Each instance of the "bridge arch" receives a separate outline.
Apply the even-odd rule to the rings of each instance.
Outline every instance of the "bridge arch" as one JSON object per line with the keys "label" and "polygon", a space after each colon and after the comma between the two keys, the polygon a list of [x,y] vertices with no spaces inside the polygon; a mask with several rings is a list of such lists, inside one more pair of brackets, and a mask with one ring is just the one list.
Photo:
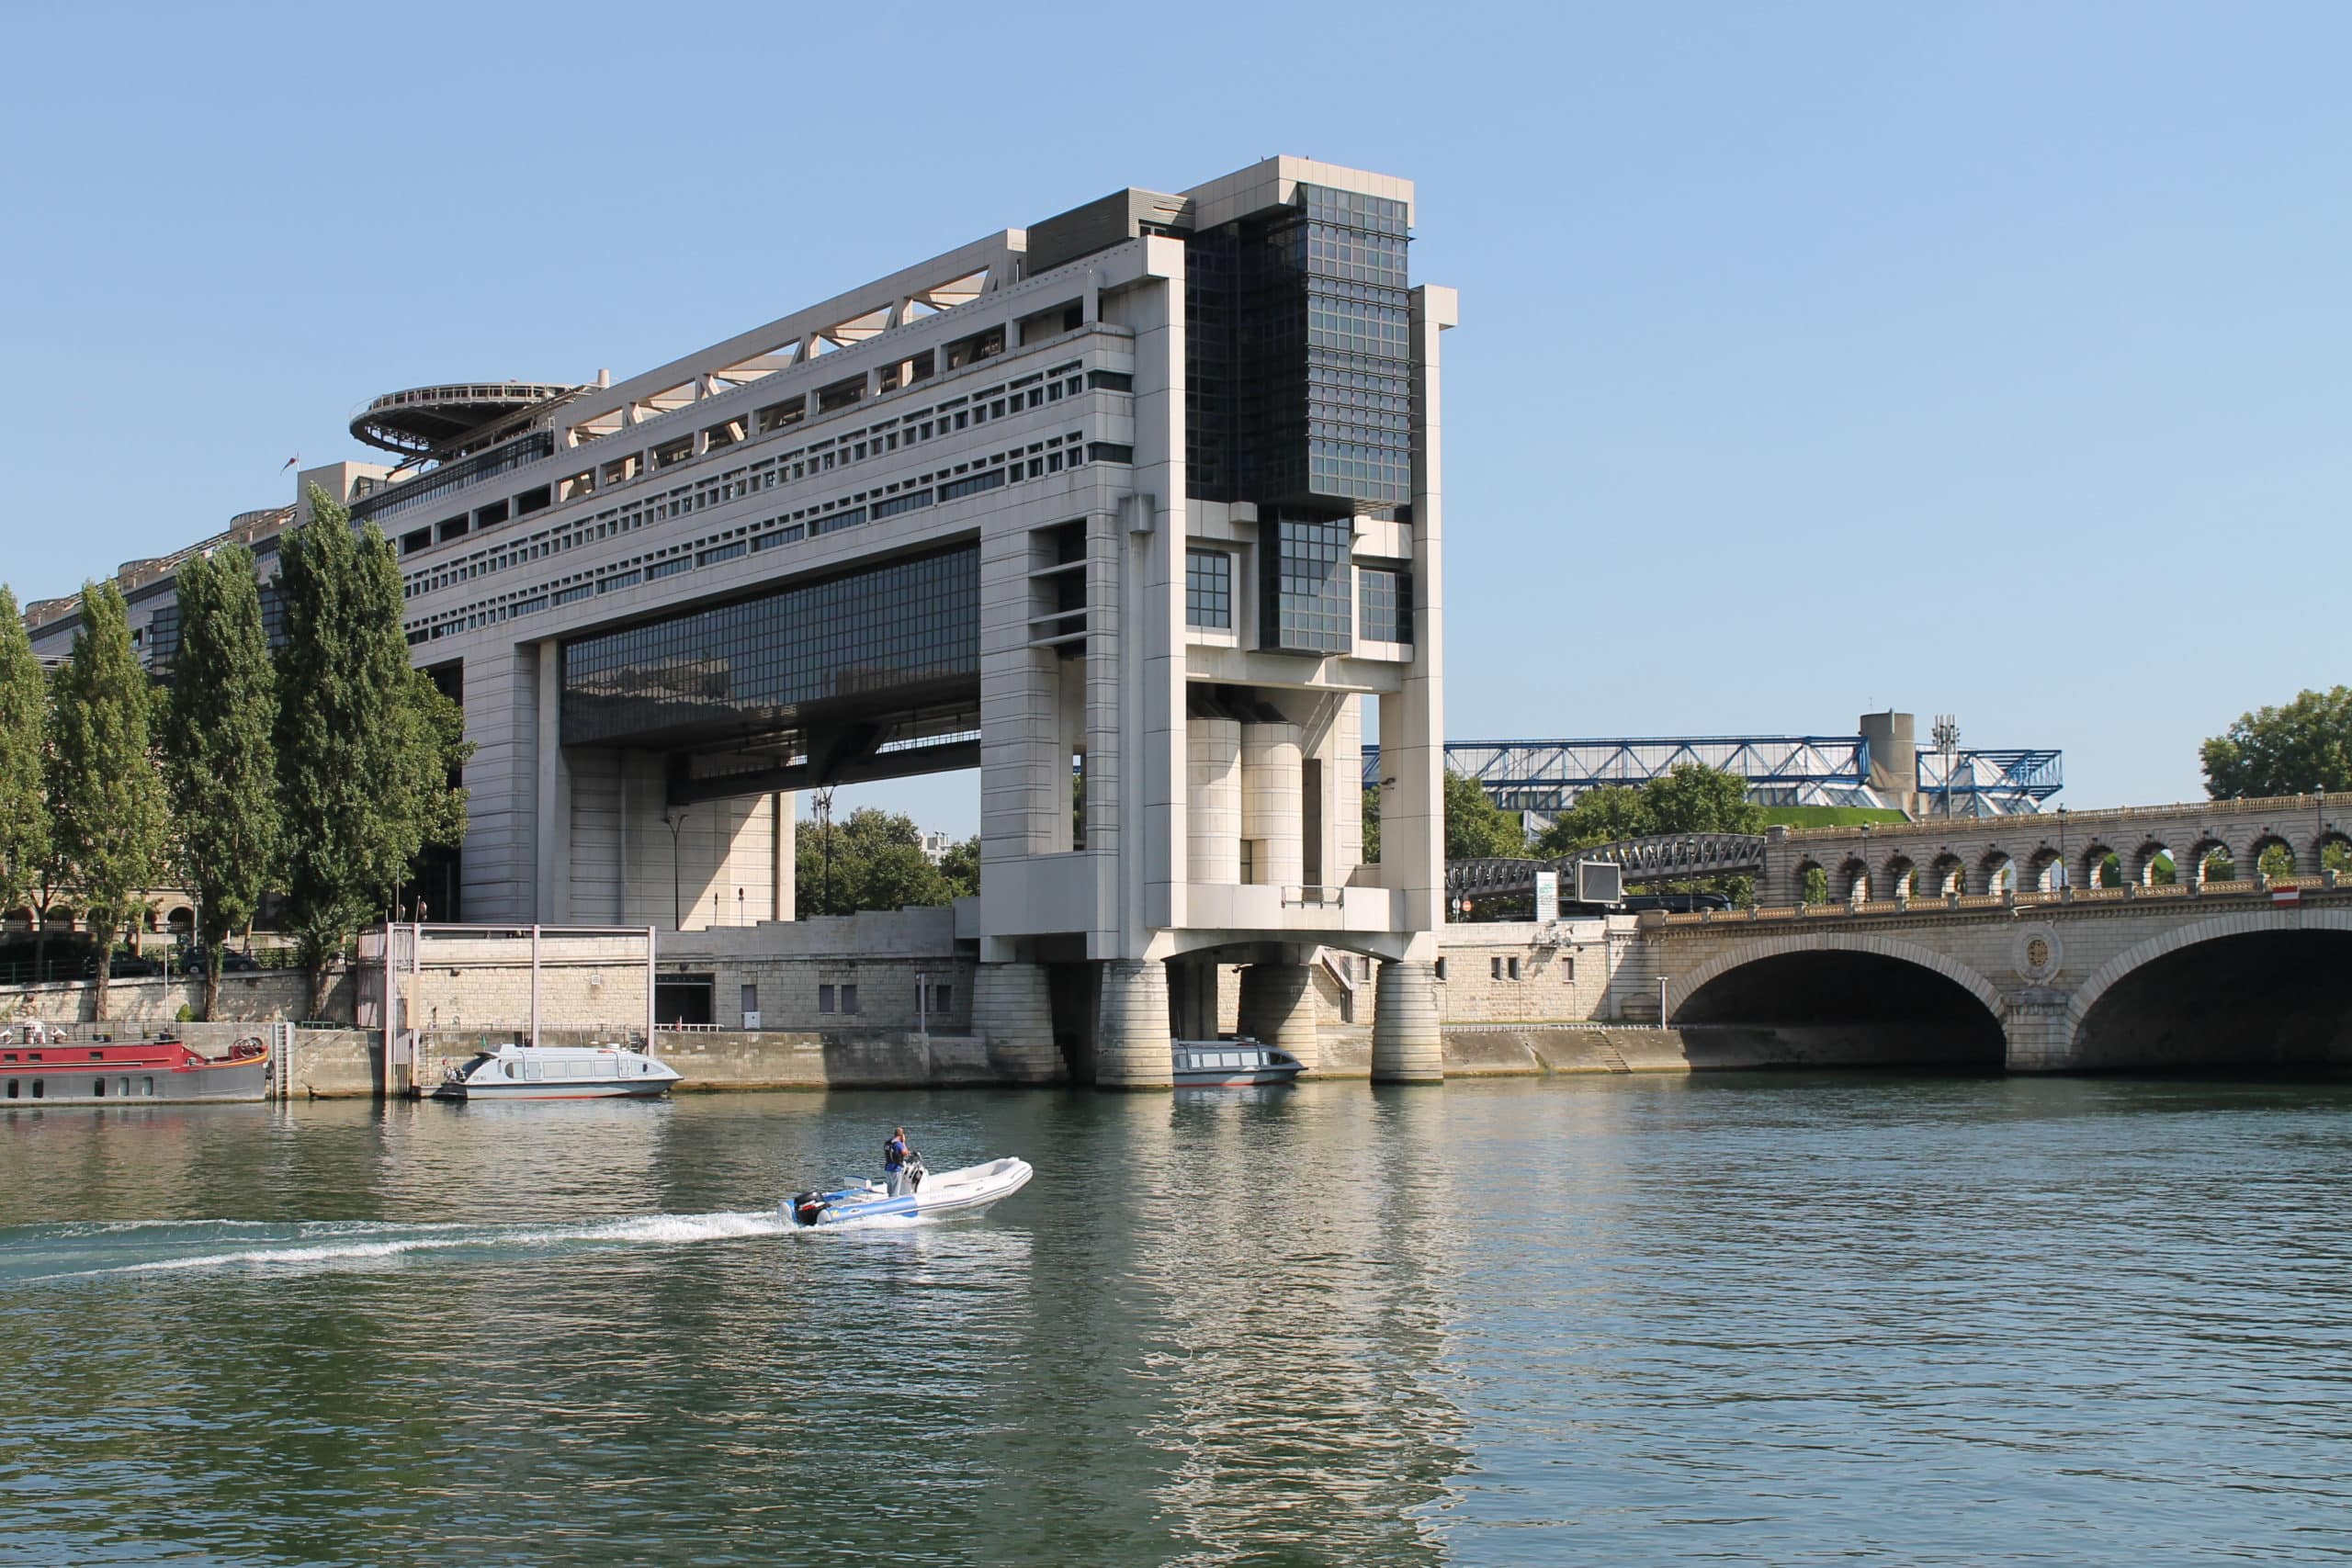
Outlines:
{"label": "bridge arch", "polygon": [[2238,864],[2239,874],[2243,877],[2252,877],[2264,869],[2262,863],[2267,856],[2271,856],[2276,870],[2278,858],[2284,857],[2283,874],[2291,874],[2301,872],[2304,867],[2291,842],[2279,833],[2265,831],[2249,845],[2245,856]]}
{"label": "bridge arch", "polygon": [[1758,1035],[1761,1058],[1811,1066],[1928,1065],[1999,1067],[2007,1058],[2002,998],[1996,986],[1966,963],[1912,942],[1876,934],[1824,931],[1774,935],[1743,942],[1667,980],[1667,1021],[1677,1027]]}
{"label": "bridge arch", "polygon": [[2169,844],[2160,837],[2151,836],[2141,842],[2125,863],[2126,879],[2129,884],[2142,886],[2154,885],[2159,857],[2169,863],[2177,879],[2179,874],[2179,858],[2172,853]]}
{"label": "bridge arch", "polygon": [[2199,885],[2211,880],[2225,880],[2224,869],[2231,877],[2236,874],[2237,859],[2228,841],[2210,833],[2199,837],[2193,841],[2187,863],[2180,868],[2184,882],[2192,881]]}
{"label": "bridge arch", "polygon": [[2045,844],[2034,851],[2028,861],[2025,875],[2025,891],[2052,892],[2058,889],[2058,870],[2064,863],[2058,851]]}
{"label": "bridge arch", "polygon": [[1918,893],[1918,871],[1914,862],[1907,856],[1897,854],[1887,863],[1885,879],[1889,897],[1894,898],[1917,897]]}
{"label": "bridge arch", "polygon": [[1966,872],[1965,864],[1957,854],[1945,851],[1933,861],[1928,869],[1927,891],[1932,896],[1939,897],[1966,892],[1965,881]]}
{"label": "bridge arch", "polygon": [[[2120,886],[2122,857],[2105,840],[2094,840],[2080,854],[2075,886],[2086,888]],[[2117,870],[2109,870],[2109,861],[2116,862]]]}
{"label": "bridge arch", "polygon": [[2352,1002],[2337,978],[2352,969],[2352,909],[2302,908],[2290,915],[2257,908],[2211,916],[2138,942],[2094,969],[2071,996],[2066,1016],[2075,1068],[2352,1068]]}
{"label": "bridge arch", "polygon": [[1986,852],[1980,861],[1977,880],[1977,889],[1987,896],[2018,889],[2018,874],[2014,859],[2007,852],[1996,848]]}

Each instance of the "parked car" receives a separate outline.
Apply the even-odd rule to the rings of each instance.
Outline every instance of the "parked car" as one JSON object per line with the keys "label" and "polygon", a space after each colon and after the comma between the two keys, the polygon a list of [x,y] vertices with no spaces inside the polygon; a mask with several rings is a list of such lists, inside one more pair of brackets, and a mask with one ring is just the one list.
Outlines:
{"label": "parked car", "polygon": [[[220,955],[220,969],[223,974],[258,972],[264,966],[249,953],[234,949],[224,949]],[[184,967],[191,974],[201,972],[206,964],[206,951],[199,947],[189,947],[183,957]]]}
{"label": "parked car", "polygon": [[[123,950],[111,955],[107,973],[113,978],[161,976],[164,972],[162,962]],[[84,961],[82,974],[85,978],[94,978],[96,974],[96,960],[94,954]]]}

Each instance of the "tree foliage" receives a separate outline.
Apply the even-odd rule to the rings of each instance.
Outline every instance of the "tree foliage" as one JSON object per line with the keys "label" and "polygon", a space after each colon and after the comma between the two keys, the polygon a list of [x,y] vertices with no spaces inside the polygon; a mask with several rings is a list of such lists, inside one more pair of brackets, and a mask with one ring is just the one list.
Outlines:
{"label": "tree foliage", "polygon": [[1500,811],[1477,780],[1448,772],[1444,776],[1445,856],[1449,862],[1472,859],[1517,857],[1526,852],[1526,838],[1517,815]]}
{"label": "tree foliage", "polygon": [[44,774],[44,743],[48,728],[48,686],[10,588],[0,584],[0,911],[31,904],[42,882],[42,870],[49,861],[51,836]]}
{"label": "tree foliage", "polygon": [[108,962],[117,935],[140,909],[143,896],[163,878],[167,807],[151,738],[152,686],[130,645],[125,601],[111,582],[85,586],[82,599],[83,623],[68,662],[53,682],[51,803],[58,850],[91,902],[89,923],[97,957],[93,1018],[107,1017]]}
{"label": "tree foliage", "polygon": [[[1544,859],[1562,858],[1582,849],[1629,839],[1677,833],[1709,832],[1761,834],[1766,827],[1767,811],[1747,799],[1747,781],[1737,773],[1686,762],[1639,786],[1610,785],[1587,792],[1536,839],[1533,854]],[[1675,891],[1721,891],[1742,905],[1752,898],[1753,879],[1744,875],[1670,881],[1662,886]]]}
{"label": "tree foliage", "polygon": [[1685,832],[1762,833],[1767,813],[1747,798],[1747,781],[1736,773],[1687,762],[1638,787],[1612,785],[1588,792],[1537,839],[1535,853],[1542,858],[1556,858],[1580,849],[1627,839]]}
{"label": "tree foliage", "polygon": [[198,935],[206,955],[200,1017],[209,1020],[217,1004],[222,944],[254,918],[279,851],[277,784],[272,741],[277,696],[251,554],[240,545],[183,561],[175,581],[182,635],[159,730],[175,831],[175,853],[184,882],[198,898]]}
{"label": "tree foliage", "polygon": [[919,829],[908,816],[864,807],[831,825],[802,823],[796,836],[797,914],[798,918],[947,904],[953,891],[947,876],[922,853]]}
{"label": "tree foliage", "polygon": [[426,842],[454,842],[464,829],[465,795],[449,782],[465,751],[456,709],[409,660],[401,622],[401,596],[397,564],[388,542],[372,524],[355,533],[345,509],[315,486],[311,491],[311,521],[282,536],[280,588],[285,601],[288,644],[278,661],[279,705],[275,732],[285,827],[283,864],[288,919],[311,980],[312,1014],[324,1010],[327,966],[363,923],[387,905]]}
{"label": "tree foliage", "polygon": [[2243,715],[2222,735],[2204,740],[2199,752],[2211,799],[2251,798],[2352,789],[2352,687],[2338,685],[2324,693],[2307,689],[2286,705],[2263,707]]}
{"label": "tree foliage", "polygon": [[947,885],[951,897],[976,897],[980,886],[980,839],[976,834],[950,847],[940,863],[939,869]]}

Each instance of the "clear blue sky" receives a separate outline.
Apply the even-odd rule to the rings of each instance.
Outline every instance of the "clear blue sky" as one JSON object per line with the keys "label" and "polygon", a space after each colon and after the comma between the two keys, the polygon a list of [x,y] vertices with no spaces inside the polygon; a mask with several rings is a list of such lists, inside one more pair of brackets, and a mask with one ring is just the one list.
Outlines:
{"label": "clear blue sky", "polygon": [[[0,343],[1,579],[40,598],[290,498],[281,463],[358,455],[344,423],[368,395],[436,378],[626,375],[998,227],[1024,224],[1127,184],[1180,188],[1280,151],[1406,175],[1419,182],[1414,276],[1460,288],[1464,324],[1447,342],[1449,716],[1453,737],[1847,731],[1866,707],[1958,712],[1967,744],[2063,746],[2077,807],[2196,796],[2196,744],[2247,707],[2345,680],[2346,517],[2352,507],[2352,9],[2338,5],[1444,6],[1129,6],[610,7],[18,7],[11,14]],[[978,793],[967,778],[886,792],[939,827],[970,829]]]}

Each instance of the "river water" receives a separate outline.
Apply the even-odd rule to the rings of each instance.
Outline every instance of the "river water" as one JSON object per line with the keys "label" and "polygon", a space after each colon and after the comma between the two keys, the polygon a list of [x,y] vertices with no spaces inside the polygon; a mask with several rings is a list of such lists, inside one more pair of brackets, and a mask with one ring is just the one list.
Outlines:
{"label": "river water", "polygon": [[[1035,1091],[692,1097],[663,1104],[20,1110],[0,1114],[0,1563],[1134,1563],[2164,1562],[2225,1553],[2284,1562],[2352,1554],[2352,1087],[1761,1074],[1123,1097]],[[792,1182],[862,1168],[901,1121],[936,1169],[1017,1152],[1038,1166],[1031,1187],[985,1217],[819,1235],[782,1234],[772,1205]]]}

